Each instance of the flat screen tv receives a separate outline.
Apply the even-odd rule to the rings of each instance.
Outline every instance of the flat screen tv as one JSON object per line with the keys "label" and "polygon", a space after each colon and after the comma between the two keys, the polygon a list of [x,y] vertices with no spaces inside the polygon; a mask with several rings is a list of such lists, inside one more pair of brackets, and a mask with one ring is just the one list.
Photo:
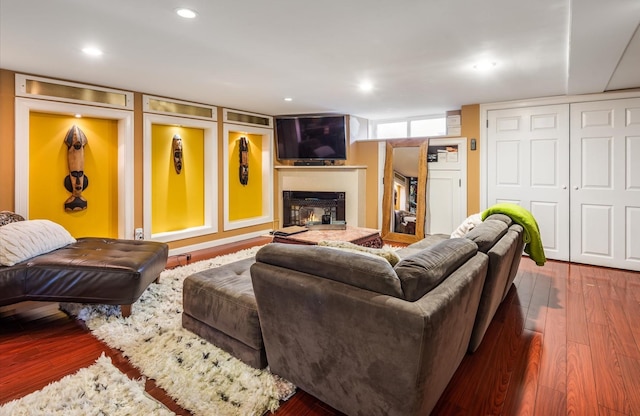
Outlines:
{"label": "flat screen tv", "polygon": [[303,116],[275,117],[276,130],[277,158],[281,160],[346,160],[346,115],[325,115],[321,116]]}

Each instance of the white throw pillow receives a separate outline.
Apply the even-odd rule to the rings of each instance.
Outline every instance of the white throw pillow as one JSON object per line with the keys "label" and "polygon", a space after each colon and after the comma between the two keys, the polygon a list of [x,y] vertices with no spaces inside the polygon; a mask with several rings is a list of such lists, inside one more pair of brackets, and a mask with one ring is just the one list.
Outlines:
{"label": "white throw pillow", "polygon": [[318,241],[318,246],[323,246],[366,255],[381,257],[388,261],[393,266],[401,260],[398,254],[394,250],[387,248],[374,248],[361,246],[350,242],[329,240]]}
{"label": "white throw pillow", "polygon": [[31,258],[65,246],[76,241],[65,228],[58,224],[48,220],[27,220],[8,224],[0,227],[0,264],[6,266],[11,266]]}
{"label": "white throw pillow", "polygon": [[454,230],[450,236],[452,238],[459,238],[463,237],[470,231],[482,222],[481,213],[477,213],[471,215],[462,222],[456,230]]}

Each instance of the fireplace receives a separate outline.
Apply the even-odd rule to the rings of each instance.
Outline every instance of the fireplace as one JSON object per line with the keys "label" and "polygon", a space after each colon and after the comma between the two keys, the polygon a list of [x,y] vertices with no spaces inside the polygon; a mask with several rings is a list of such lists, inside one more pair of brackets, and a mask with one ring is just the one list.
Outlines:
{"label": "fireplace", "polygon": [[345,222],[345,192],[300,191],[283,191],[283,227],[295,225],[304,226],[309,222],[316,223],[320,222],[326,224],[338,221]]}

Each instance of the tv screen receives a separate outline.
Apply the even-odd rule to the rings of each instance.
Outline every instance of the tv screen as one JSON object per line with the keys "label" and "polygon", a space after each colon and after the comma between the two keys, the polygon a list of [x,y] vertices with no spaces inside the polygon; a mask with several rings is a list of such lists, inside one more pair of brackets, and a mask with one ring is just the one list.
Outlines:
{"label": "tv screen", "polygon": [[310,116],[276,117],[276,129],[277,157],[282,160],[346,160],[346,117],[342,115],[332,115],[330,116]]}

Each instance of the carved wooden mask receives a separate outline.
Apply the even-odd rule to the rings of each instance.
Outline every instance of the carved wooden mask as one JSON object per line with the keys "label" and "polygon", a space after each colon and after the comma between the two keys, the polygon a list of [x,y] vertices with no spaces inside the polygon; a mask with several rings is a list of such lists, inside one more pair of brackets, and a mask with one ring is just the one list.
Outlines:
{"label": "carved wooden mask", "polygon": [[248,161],[249,143],[246,137],[242,136],[239,140],[239,160],[240,164],[239,169],[239,180],[242,185],[248,185]]}
{"label": "carved wooden mask", "polygon": [[75,125],[70,128],[65,137],[64,142],[68,150],[67,156],[69,173],[64,180],[64,186],[72,195],[64,202],[65,211],[74,211],[85,210],[87,207],[87,201],[82,195],[82,191],[88,187],[88,179],[84,171],[84,147],[87,145],[88,141],[84,133]]}
{"label": "carved wooden mask", "polygon": [[172,150],[174,166],[177,174],[180,174],[183,166],[183,145],[182,140],[180,136],[176,134],[173,136],[172,145]]}

